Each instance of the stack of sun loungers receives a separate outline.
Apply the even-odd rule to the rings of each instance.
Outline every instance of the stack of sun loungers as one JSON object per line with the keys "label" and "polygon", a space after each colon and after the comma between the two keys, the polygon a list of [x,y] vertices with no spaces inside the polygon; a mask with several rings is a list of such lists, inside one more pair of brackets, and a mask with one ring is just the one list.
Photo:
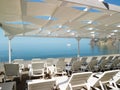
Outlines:
{"label": "stack of sun loungers", "polygon": [[[118,55],[105,55],[103,56],[86,57],[74,58],[70,58],[52,59],[53,58],[47,59],[43,59],[45,60],[39,59],[35,59],[26,64],[29,70],[28,74],[29,76],[27,77],[38,77],[36,78],[29,78],[30,80],[25,81],[27,84],[27,89],[25,90],[50,90],[56,88],[59,90],[101,90],[110,90],[108,89],[115,90],[120,90],[120,68],[116,66],[120,63],[120,56]],[[21,70],[21,65],[23,64],[24,66],[24,60],[16,60],[12,63],[7,63],[3,64],[4,68],[4,75],[1,79],[1,84],[6,81],[13,82],[14,79],[15,81],[15,78],[19,78],[20,80],[21,83],[22,81],[22,76],[21,72],[23,72],[22,69],[23,71],[25,67],[23,66]],[[47,73],[50,71],[51,78],[45,78],[46,71]],[[68,70],[72,72],[70,76],[67,76],[66,71],[67,70]],[[17,85],[17,89],[18,87],[20,85]],[[54,73],[54,75],[51,74]],[[12,89],[15,90],[15,89],[16,88]],[[55,62],[53,61],[56,60]],[[65,68],[68,67],[70,68]],[[59,81],[58,79],[59,77]]]}

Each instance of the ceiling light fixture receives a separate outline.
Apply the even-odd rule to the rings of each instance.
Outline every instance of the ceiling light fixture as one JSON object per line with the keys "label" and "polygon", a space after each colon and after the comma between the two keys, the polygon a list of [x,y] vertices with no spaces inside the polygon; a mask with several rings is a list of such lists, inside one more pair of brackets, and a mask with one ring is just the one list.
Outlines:
{"label": "ceiling light fixture", "polygon": [[51,16],[47,19],[50,20],[51,20]]}
{"label": "ceiling light fixture", "polygon": [[67,30],[68,33],[72,31],[71,30]]}
{"label": "ceiling light fixture", "polygon": [[90,20],[89,19],[88,24],[92,24],[92,22],[94,21]]}
{"label": "ceiling light fixture", "polygon": [[59,25],[59,28],[62,28],[62,25]]}
{"label": "ceiling light fixture", "polygon": [[87,6],[83,11],[88,11],[88,10]]}
{"label": "ceiling light fixture", "polygon": [[118,32],[118,30],[113,30],[113,32]]}
{"label": "ceiling light fixture", "polygon": [[91,28],[88,28],[88,30],[93,30],[92,26]]}

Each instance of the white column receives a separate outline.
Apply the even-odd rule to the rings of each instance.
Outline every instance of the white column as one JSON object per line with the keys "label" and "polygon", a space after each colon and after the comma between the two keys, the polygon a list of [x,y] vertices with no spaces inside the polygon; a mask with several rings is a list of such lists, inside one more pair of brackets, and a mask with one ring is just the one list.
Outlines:
{"label": "white column", "polygon": [[78,43],[78,52],[77,57],[80,57],[80,37],[76,37],[76,39]]}
{"label": "white column", "polygon": [[120,38],[118,41],[118,51],[119,49],[118,53],[120,54]]}
{"label": "white column", "polygon": [[11,39],[9,38],[8,46],[9,50],[8,48],[9,54],[9,63],[11,63],[12,52],[11,51]]}

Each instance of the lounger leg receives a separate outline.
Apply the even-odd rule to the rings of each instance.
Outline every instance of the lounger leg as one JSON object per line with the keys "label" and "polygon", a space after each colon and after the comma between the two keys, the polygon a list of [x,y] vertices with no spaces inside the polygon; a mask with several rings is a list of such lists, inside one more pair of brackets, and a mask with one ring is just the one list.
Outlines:
{"label": "lounger leg", "polygon": [[101,85],[101,90],[105,90],[103,86],[101,81],[99,81],[100,87]]}
{"label": "lounger leg", "polygon": [[69,86],[70,90],[72,90],[72,87],[70,83]]}
{"label": "lounger leg", "polygon": [[115,82],[113,82],[114,87],[117,88],[118,88]]}
{"label": "lounger leg", "polygon": [[91,90],[91,88],[89,84],[87,83],[86,82],[87,90]]}

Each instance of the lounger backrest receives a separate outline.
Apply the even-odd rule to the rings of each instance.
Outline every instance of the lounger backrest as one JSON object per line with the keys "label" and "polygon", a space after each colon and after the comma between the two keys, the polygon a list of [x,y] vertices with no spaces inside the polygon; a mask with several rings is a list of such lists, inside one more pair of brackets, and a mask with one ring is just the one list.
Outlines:
{"label": "lounger backrest", "polygon": [[112,60],[114,56],[109,56],[108,59],[111,60]]}
{"label": "lounger backrest", "polygon": [[64,60],[66,59],[62,58],[58,60],[56,64],[56,67],[59,68],[64,69],[66,64],[66,62]]}
{"label": "lounger backrest", "polygon": [[108,58],[106,58],[107,62],[107,63],[111,62],[114,56],[108,56]]}
{"label": "lounger backrest", "polygon": [[40,62],[35,62],[37,63],[32,63],[32,68],[35,69],[40,69],[44,68],[44,63]]}
{"label": "lounger backrest", "polygon": [[94,69],[94,66],[97,65],[97,61],[98,63],[97,58],[98,57],[93,57],[89,64],[89,66],[91,70]]}
{"label": "lounger backrest", "polygon": [[99,65],[100,68],[104,69],[104,67],[107,63],[108,61],[109,60],[105,58],[107,57],[102,57],[100,62]]}
{"label": "lounger backrest", "polygon": [[119,56],[117,57],[113,60],[112,65],[115,66],[119,63],[120,63],[120,59]]}
{"label": "lounger backrest", "polygon": [[101,82],[105,82],[108,81],[113,78],[114,75],[118,73],[118,70],[111,70],[113,71],[108,71],[104,72],[104,76],[100,79]]}
{"label": "lounger backrest", "polygon": [[101,58],[98,63],[99,64],[101,64],[103,61],[104,60],[107,58],[104,56],[102,57]]}
{"label": "lounger backrest", "polygon": [[3,72],[4,70],[4,63],[0,62],[0,72]]}
{"label": "lounger backrest", "polygon": [[42,73],[43,73],[44,65],[45,67],[44,63],[40,62],[34,62],[36,63],[32,63],[32,65],[33,73],[35,74],[39,73],[37,74]]}
{"label": "lounger backrest", "polygon": [[5,71],[5,75],[8,76],[19,76],[19,64],[4,64]]}
{"label": "lounger backrest", "polygon": [[93,57],[90,62],[89,65],[92,66],[96,65],[98,61],[97,62],[97,57]]}
{"label": "lounger backrest", "polygon": [[51,80],[51,81],[40,82],[34,83],[28,85],[28,90],[54,90],[52,89],[55,83],[55,80]]}
{"label": "lounger backrest", "polygon": [[[79,87],[79,88],[85,86],[85,84],[86,84],[89,77],[91,76],[92,72],[83,72],[81,73],[76,73],[72,74],[71,78],[70,79],[69,84],[70,84],[72,88],[76,88]],[[74,90],[75,89],[73,89],[73,90]]]}
{"label": "lounger backrest", "polygon": [[87,57],[82,57],[81,60],[87,60]]}
{"label": "lounger backrest", "polygon": [[72,63],[72,67],[70,68],[74,71],[76,71],[80,70],[80,68],[83,62],[81,59],[81,61],[79,60],[80,61],[75,61]]}
{"label": "lounger backrest", "polygon": [[118,70],[114,70],[110,71],[105,71],[101,77],[96,83],[95,86],[99,86],[99,81],[103,82],[101,83],[107,83],[110,79],[114,78],[112,77],[116,75],[114,74],[116,74],[120,71]]}

